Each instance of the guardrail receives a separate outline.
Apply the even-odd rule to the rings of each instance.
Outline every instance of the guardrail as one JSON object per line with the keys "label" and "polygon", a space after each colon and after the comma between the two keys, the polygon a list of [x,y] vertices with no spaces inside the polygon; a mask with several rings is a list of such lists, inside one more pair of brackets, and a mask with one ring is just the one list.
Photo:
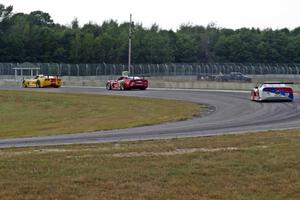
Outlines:
{"label": "guardrail", "polygon": [[[231,81],[229,82],[209,81],[205,80],[198,80],[196,76],[156,76],[148,77],[150,84],[150,88],[158,88],[191,89],[210,89],[233,90],[249,90],[255,86],[258,83],[269,81],[279,81],[294,82],[293,87],[295,91],[300,91],[300,75],[251,75],[252,83]],[[63,76],[63,86],[84,86],[105,87],[106,81],[108,80],[117,78],[117,76]],[[6,86],[14,86],[21,87],[22,80],[15,80],[14,74],[9,76],[0,76],[0,87]]]}

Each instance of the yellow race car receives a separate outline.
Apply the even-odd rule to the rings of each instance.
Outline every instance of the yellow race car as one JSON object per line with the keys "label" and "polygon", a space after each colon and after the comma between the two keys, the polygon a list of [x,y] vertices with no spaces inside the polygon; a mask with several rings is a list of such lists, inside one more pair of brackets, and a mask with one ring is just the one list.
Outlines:
{"label": "yellow race car", "polygon": [[30,79],[24,79],[22,83],[23,87],[37,87],[37,88],[52,87],[59,88],[62,84],[62,79],[57,76],[42,75],[38,75]]}

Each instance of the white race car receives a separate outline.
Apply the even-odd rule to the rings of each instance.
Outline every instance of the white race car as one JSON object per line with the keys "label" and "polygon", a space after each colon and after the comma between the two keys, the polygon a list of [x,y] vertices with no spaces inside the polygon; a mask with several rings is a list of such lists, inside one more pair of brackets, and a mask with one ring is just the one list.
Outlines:
{"label": "white race car", "polygon": [[289,85],[294,83],[261,83],[256,87],[252,89],[251,94],[251,100],[254,101],[293,101],[294,97],[293,92],[293,88]]}

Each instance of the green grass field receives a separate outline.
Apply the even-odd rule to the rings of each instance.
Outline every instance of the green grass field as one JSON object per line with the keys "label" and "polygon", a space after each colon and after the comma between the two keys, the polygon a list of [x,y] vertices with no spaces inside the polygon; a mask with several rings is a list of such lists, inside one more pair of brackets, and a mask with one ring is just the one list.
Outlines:
{"label": "green grass field", "polygon": [[251,134],[166,140],[97,144],[8,149],[0,149],[0,200],[31,199],[49,200],[54,199],[74,200],[81,199],[97,199],[101,200],[124,199],[138,199],[142,200],[151,199],[159,200],[221,199],[248,200],[252,199],[267,200],[300,199],[300,129],[291,131],[270,132]]}
{"label": "green grass field", "polygon": [[183,120],[191,118],[194,116],[199,115],[203,106],[192,103],[172,100],[162,100],[154,99],[118,96],[108,96],[81,94],[63,94],[34,92],[6,91],[1,91],[0,96],[0,138],[23,137],[84,132],[125,128],[156,124],[172,121]]}

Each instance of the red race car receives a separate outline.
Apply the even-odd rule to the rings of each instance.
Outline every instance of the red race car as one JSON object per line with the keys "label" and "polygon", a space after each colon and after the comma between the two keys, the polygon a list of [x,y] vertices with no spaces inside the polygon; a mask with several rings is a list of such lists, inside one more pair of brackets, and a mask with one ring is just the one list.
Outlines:
{"label": "red race car", "polygon": [[148,80],[146,80],[146,79],[134,76],[122,76],[115,80],[111,80],[107,81],[106,85],[106,89],[109,90],[115,89],[119,90],[123,90],[138,89],[145,90],[148,86]]}

